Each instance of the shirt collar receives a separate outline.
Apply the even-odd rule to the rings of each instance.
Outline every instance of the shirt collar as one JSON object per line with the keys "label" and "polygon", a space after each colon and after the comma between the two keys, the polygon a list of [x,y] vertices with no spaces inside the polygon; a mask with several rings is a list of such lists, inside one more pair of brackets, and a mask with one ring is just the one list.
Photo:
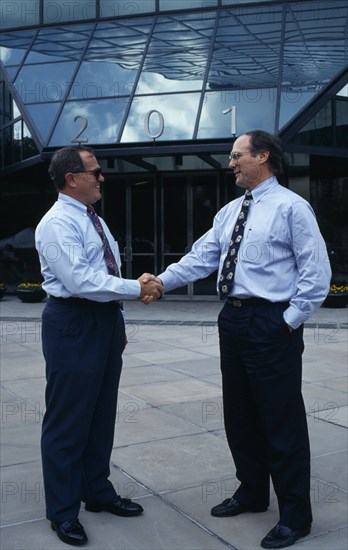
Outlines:
{"label": "shirt collar", "polygon": [[279,184],[275,176],[272,176],[260,184],[258,185],[252,190],[253,202],[258,202],[263,196],[264,195],[272,190],[275,186],[279,185]]}
{"label": "shirt collar", "polygon": [[62,202],[75,208],[81,212],[82,213],[87,213],[87,208],[83,203],[72,197],[63,193],[59,193],[58,196],[58,202]]}

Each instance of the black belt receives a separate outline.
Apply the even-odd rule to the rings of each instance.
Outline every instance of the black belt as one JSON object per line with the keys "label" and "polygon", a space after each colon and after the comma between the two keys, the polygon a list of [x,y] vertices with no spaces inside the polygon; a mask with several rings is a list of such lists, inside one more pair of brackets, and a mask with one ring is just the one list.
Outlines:
{"label": "black belt", "polygon": [[119,302],[115,301],[106,302],[102,302],[94,301],[83,298],[73,297],[69,297],[65,298],[61,297],[49,296],[49,299],[51,299],[55,301],[59,301],[65,303],[81,305],[88,305],[97,304],[101,305],[110,304],[115,304],[119,306],[120,306]]}
{"label": "black belt", "polygon": [[238,308],[247,306],[260,305],[272,304],[273,303],[280,305],[288,305],[288,302],[272,302],[268,300],[261,298],[252,298],[242,299],[231,297],[227,297],[227,303],[233,307]]}

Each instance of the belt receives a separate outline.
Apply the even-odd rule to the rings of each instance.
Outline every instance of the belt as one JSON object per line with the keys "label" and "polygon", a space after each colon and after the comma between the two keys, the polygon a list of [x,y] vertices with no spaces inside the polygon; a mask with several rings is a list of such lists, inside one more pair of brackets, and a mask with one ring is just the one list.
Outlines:
{"label": "belt", "polygon": [[268,300],[261,298],[252,298],[242,299],[231,297],[227,297],[227,303],[233,307],[238,308],[247,306],[260,305],[272,304],[274,303],[280,305],[288,305],[288,302],[272,302]]}
{"label": "belt", "polygon": [[115,301],[106,302],[102,302],[94,301],[83,298],[73,297],[69,297],[65,298],[61,297],[49,296],[49,299],[60,302],[65,303],[81,305],[88,305],[97,304],[101,305],[110,304],[115,304],[119,306],[120,306],[119,302]]}

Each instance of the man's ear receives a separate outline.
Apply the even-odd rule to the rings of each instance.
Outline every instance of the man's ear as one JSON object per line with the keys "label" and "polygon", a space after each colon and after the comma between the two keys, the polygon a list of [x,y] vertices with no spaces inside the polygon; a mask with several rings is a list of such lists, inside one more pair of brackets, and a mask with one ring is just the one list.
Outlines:
{"label": "man's ear", "polygon": [[77,185],[75,179],[75,174],[74,174],[70,172],[65,175],[66,186],[67,186],[73,189],[77,187]]}
{"label": "man's ear", "polygon": [[259,155],[260,164],[264,164],[262,163],[268,162],[270,156],[270,152],[268,151],[261,151],[257,154]]}

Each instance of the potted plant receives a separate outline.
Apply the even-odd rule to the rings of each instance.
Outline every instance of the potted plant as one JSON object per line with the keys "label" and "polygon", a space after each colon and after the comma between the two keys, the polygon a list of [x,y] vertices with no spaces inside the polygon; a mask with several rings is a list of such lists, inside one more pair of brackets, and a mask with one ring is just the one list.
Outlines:
{"label": "potted plant", "polygon": [[329,292],[327,296],[322,305],[322,307],[333,308],[342,308],[348,306],[348,285],[344,282],[331,283]]}
{"label": "potted plant", "polygon": [[16,292],[17,297],[22,301],[28,303],[40,302],[47,296],[45,291],[42,288],[42,284],[40,283],[24,282],[26,283],[21,283],[17,285]]}
{"label": "potted plant", "polygon": [[5,283],[1,282],[0,283],[0,301],[4,296],[5,294],[7,289],[6,288]]}

